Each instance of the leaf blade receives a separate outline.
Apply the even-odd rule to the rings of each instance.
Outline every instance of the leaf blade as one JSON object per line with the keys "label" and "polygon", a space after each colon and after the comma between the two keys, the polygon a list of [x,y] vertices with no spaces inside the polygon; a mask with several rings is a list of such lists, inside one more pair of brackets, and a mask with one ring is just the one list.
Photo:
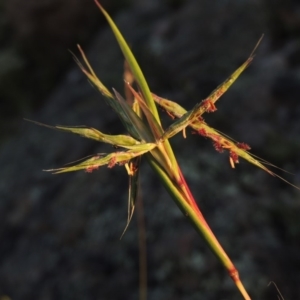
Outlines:
{"label": "leaf blade", "polygon": [[97,5],[105,17],[109,24],[123,53],[123,54],[129,65],[134,76],[135,80],[138,84],[144,97],[149,108],[155,117],[158,123],[160,124],[160,120],[155,102],[153,100],[149,87],[145,78],[133,54],[125,40],[123,36],[117,27],[114,22],[106,11],[100,4],[97,0],[95,0],[96,5]]}

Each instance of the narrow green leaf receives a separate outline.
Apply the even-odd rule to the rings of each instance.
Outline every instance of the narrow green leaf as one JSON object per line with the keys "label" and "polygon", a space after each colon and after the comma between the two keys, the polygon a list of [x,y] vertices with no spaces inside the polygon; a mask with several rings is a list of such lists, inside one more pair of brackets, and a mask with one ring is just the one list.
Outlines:
{"label": "narrow green leaf", "polygon": [[133,54],[121,33],[109,15],[100,4],[97,0],[95,0],[96,5],[97,5],[105,17],[109,24],[123,53],[124,56],[128,63],[135,78],[135,79],[139,86],[149,108],[155,117],[158,123],[160,124],[160,121],[157,109],[155,103],[152,98],[150,90],[143,74]]}

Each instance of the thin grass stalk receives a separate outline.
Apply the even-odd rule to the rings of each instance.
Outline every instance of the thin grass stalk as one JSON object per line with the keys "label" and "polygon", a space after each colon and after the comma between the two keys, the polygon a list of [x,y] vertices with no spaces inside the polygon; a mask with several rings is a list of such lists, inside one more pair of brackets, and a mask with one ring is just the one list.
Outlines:
{"label": "thin grass stalk", "polygon": [[[249,300],[251,299],[240,279],[239,274],[236,268],[220,244],[207,223],[199,209],[192,194],[189,189],[185,181],[183,175],[182,177],[181,188],[186,191],[186,197],[188,197],[188,200],[183,196],[181,191],[178,186],[174,185],[173,183],[163,169],[153,160],[149,159],[149,162],[152,167],[159,176],[163,184],[177,205],[183,213],[189,220],[192,224],[198,233],[200,233],[207,242],[207,243],[213,252],[219,259],[223,265],[227,270],[230,276],[239,290],[243,296],[245,300]],[[181,175],[180,168],[179,170]],[[191,202],[193,205],[190,205]],[[194,205],[197,207],[196,209]]]}
{"label": "thin grass stalk", "polygon": [[[228,271],[231,277],[244,297],[244,299],[250,299],[240,280],[236,269],[219,243],[206,222],[195,201],[183,177],[169,142],[167,139],[163,142],[164,148],[168,156],[168,160],[172,162],[170,168],[163,169],[153,156],[148,153],[146,156],[149,162],[161,179],[164,185],[171,195],[179,207],[187,216],[196,228],[199,233],[204,236],[210,247],[217,256]],[[95,2],[102,12],[107,20],[112,30],[127,61],[143,95],[149,109],[160,126],[161,124],[157,109],[149,88],[144,76],[136,60],[122,35],[113,21],[108,14],[102,7],[97,0]],[[162,155],[162,160],[165,155]]]}

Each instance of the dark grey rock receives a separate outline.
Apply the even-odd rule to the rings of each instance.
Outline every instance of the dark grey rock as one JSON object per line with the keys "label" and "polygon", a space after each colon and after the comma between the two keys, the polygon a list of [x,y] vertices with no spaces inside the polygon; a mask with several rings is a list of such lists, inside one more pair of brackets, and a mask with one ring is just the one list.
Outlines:
{"label": "dark grey rock", "polygon": [[[124,168],[103,168],[90,174],[82,172],[72,174],[52,175],[41,170],[62,166],[66,163],[94,153],[112,151],[109,147],[68,134],[49,130],[20,120],[18,124],[19,132],[2,143],[0,150],[0,200],[0,295],[7,295],[12,299],[138,299],[138,256],[137,223],[135,218],[121,241],[118,241],[126,223],[127,177]],[[282,101],[284,94],[274,94],[274,84],[280,92],[281,79],[291,69],[288,45],[273,49],[271,32],[267,20],[267,6],[261,1],[135,1],[132,7],[115,15],[115,20],[137,56],[153,91],[158,94],[174,100],[189,109],[207,95],[245,60],[263,31],[265,37],[251,66],[220,101],[217,113],[205,116],[208,123],[239,141],[249,143],[253,148],[253,152],[292,172],[296,176],[282,175],[300,186],[299,167],[299,111],[297,102],[288,105]],[[299,192],[279,180],[243,162],[232,171],[227,157],[216,152],[209,141],[189,133],[186,141],[179,136],[172,139],[174,150],[188,182],[208,222],[239,270],[241,277],[253,299],[276,299],[274,288],[266,286],[274,280],[286,299],[298,299],[299,265]],[[144,160],[141,182],[147,230],[148,276],[149,299],[242,299],[223,268],[174,204]],[[121,125],[102,97],[90,85],[75,65],[68,73],[39,110],[25,116],[51,125],[88,125],[109,133],[123,133]],[[104,27],[90,44],[87,54],[98,75],[107,86],[122,91],[122,57],[109,29]],[[280,146],[285,150],[277,154]],[[295,75],[298,67],[294,66]]]}

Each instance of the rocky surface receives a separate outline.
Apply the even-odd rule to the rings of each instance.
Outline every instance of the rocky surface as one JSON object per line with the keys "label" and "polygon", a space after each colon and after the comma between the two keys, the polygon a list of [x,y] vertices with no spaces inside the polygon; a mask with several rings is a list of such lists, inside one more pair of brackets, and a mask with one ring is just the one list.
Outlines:
{"label": "rocky surface", "polygon": [[[138,299],[138,258],[137,223],[134,219],[123,239],[118,240],[126,223],[127,179],[124,168],[102,169],[90,174],[83,172],[60,175],[52,175],[41,170],[60,166],[93,153],[111,151],[109,147],[71,135],[52,131],[18,119],[15,135],[3,141],[0,150],[1,179],[0,184],[0,296],[15,299]],[[277,172],[295,184],[300,185],[299,133],[300,129],[299,82],[299,49],[297,4],[292,1],[255,1],[245,0],[211,1],[207,0],[173,1],[144,1],[131,1],[130,7],[115,13],[114,18],[136,55],[153,91],[158,94],[177,101],[188,109],[203,98],[238,67],[248,56],[262,33],[266,34],[253,63],[220,101],[217,112],[205,117],[208,123],[240,141],[250,144],[254,153],[289,171],[295,175]],[[216,153],[209,141],[189,133],[186,141],[180,135],[172,139],[174,150],[193,193],[213,230],[239,270],[241,277],[253,299],[277,299],[274,287],[267,286],[270,281],[276,282],[285,299],[299,299],[299,291],[300,203],[299,191],[279,180],[243,162],[233,171],[230,167],[227,156]],[[225,271],[177,208],[144,162],[141,181],[147,230],[148,274],[149,299],[242,299]],[[40,108],[27,113],[25,117],[49,124],[76,125],[88,125],[109,133],[123,133],[120,123],[101,97],[88,83],[77,67],[73,66],[60,81]],[[122,57],[109,29],[103,24],[88,48],[87,54],[98,75],[107,86],[122,90]],[[75,44],[70,50],[76,51]]]}

